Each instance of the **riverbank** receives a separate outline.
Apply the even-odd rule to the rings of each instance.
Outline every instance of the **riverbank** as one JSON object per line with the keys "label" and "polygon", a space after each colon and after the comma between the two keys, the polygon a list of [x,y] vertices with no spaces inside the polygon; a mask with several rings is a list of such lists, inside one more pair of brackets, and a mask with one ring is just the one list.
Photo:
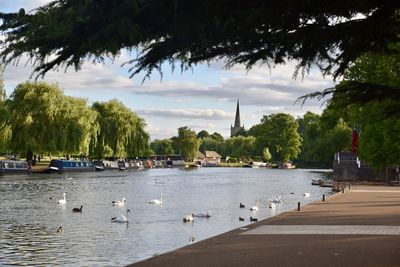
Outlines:
{"label": "riverbank", "polygon": [[399,266],[400,259],[400,188],[394,187],[356,185],[350,190],[333,195],[325,202],[320,201],[302,207],[301,211],[293,210],[279,215],[182,248],[129,266],[135,267],[148,266]]}

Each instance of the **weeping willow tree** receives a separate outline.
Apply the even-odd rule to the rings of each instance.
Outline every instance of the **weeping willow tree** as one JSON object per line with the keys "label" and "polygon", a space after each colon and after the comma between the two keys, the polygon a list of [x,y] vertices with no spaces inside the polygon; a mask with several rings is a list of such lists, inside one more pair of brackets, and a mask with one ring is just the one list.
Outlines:
{"label": "weeping willow tree", "polygon": [[92,138],[96,138],[99,126],[97,120],[97,113],[87,105],[87,99],[65,96],[60,107],[59,118],[57,121],[60,130],[58,140],[60,148],[68,155],[72,154],[87,155],[89,154],[89,146]]}
{"label": "weeping willow tree", "polygon": [[58,152],[61,148],[59,142],[60,131],[62,131],[57,123],[57,119],[60,112],[59,108],[62,104],[63,94],[62,90],[56,85],[51,85],[41,82],[32,83],[28,82],[17,86],[11,96],[7,104],[10,111],[10,122],[12,130],[12,135],[10,145],[17,152],[34,151]]}
{"label": "weeping willow tree", "polygon": [[4,152],[8,149],[9,143],[11,136],[11,128],[9,122],[9,113],[6,107],[6,93],[4,88],[3,81],[4,80],[0,79],[0,153]]}
{"label": "weeping willow tree", "polygon": [[108,157],[118,157],[120,158],[129,156],[129,157],[145,155],[149,152],[149,135],[144,130],[145,125],[144,120],[140,118],[133,112],[122,104],[119,100],[114,99],[107,102],[97,102],[93,104],[93,109],[98,112],[98,116],[99,130],[96,138],[96,142],[92,142],[91,149],[91,154],[99,158]]}
{"label": "weeping willow tree", "polygon": [[85,99],[70,97],[64,95],[62,90],[58,85],[41,82],[27,82],[17,86],[7,102],[7,107],[10,113],[10,122],[12,133],[10,144],[11,148],[20,153],[26,151],[31,151],[39,153],[71,154],[78,155],[88,153],[90,140],[96,136],[97,127],[96,112],[89,107]]}

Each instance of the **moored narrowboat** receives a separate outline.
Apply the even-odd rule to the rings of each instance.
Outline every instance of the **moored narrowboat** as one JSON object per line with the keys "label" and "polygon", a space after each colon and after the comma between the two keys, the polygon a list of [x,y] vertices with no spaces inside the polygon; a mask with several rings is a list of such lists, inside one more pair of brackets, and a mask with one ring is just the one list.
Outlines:
{"label": "moored narrowboat", "polygon": [[24,161],[6,160],[0,160],[0,174],[13,174],[24,173],[28,173],[28,163]]}
{"label": "moored narrowboat", "polygon": [[85,160],[56,160],[52,159],[47,169],[49,173],[50,172],[62,173],[67,172],[90,172],[95,171],[95,168],[92,162]]}

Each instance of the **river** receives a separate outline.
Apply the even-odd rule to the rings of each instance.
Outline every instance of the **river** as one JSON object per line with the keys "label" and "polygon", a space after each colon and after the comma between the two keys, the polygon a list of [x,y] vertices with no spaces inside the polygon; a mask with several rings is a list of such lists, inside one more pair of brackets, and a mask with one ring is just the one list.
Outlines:
{"label": "river", "polygon": [[[287,170],[259,168],[202,168],[190,170],[173,168],[123,172],[111,171],[91,173],[72,173],[68,175],[44,174],[9,176],[0,176],[0,265],[22,265],[35,266],[52,265],[87,266],[121,266],[132,263],[190,244],[216,235],[249,224],[249,216],[264,219],[297,207],[298,200],[303,205],[321,198],[322,194],[331,190],[311,185],[311,179],[321,178],[324,174],[308,170],[298,169]],[[210,218],[197,218],[192,222],[183,224],[182,217],[190,212],[208,212],[212,213]],[[127,207],[132,212],[128,215],[129,224],[112,223],[111,218],[126,213]],[[276,204],[276,210],[271,210],[268,206],[269,199],[280,195],[283,197],[283,204]],[[111,205],[112,200],[119,200],[126,197],[125,207],[116,207]],[[158,199],[163,192],[163,205],[148,204],[150,199]],[[255,200],[259,200],[259,212],[250,212],[249,207],[255,204]],[[60,205],[56,203],[62,196],[66,192],[66,205]],[[83,206],[82,213],[73,213],[71,208]],[[311,196],[305,199],[303,193],[310,190]],[[60,225],[64,228],[64,233],[56,233]],[[240,201],[247,206],[243,209],[239,208]],[[243,217],[246,221],[239,221],[239,216]]]}

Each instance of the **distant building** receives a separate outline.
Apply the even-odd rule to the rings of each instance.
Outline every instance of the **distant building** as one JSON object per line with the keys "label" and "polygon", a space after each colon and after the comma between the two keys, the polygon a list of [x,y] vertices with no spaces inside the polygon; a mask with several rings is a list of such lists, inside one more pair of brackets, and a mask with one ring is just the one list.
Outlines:
{"label": "distant building", "polygon": [[221,156],[215,151],[205,151],[205,158],[206,166],[216,166],[220,164],[221,160]]}
{"label": "distant building", "polygon": [[240,123],[240,117],[239,102],[239,98],[237,101],[237,105],[235,119],[234,126],[231,125],[231,137],[235,136],[237,132],[244,132],[244,125],[241,126]]}

